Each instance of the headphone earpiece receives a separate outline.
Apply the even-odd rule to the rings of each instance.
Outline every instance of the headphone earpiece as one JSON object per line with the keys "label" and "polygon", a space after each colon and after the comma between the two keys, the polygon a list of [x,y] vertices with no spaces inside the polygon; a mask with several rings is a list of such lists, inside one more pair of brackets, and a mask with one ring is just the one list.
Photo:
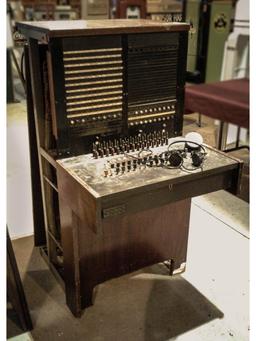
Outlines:
{"label": "headphone earpiece", "polygon": [[170,151],[170,154],[168,160],[171,167],[175,167],[176,168],[182,165],[183,161],[183,158],[182,151],[178,150],[172,150],[174,151]]}
{"label": "headphone earpiece", "polygon": [[191,153],[192,165],[196,167],[200,167],[202,164],[205,158],[205,153],[196,151],[192,151]]}
{"label": "headphone earpiece", "polygon": [[[169,164],[170,167],[166,167],[169,168],[177,168],[181,167],[184,170],[189,171],[193,171],[197,169],[198,168],[202,167],[203,164],[207,154],[205,149],[203,145],[198,143],[194,141],[184,140],[179,140],[172,142],[168,147],[168,152],[164,154],[166,154],[166,160],[168,160]],[[190,154],[191,164],[194,167],[190,168],[186,165],[188,163],[184,163],[184,159],[186,159],[188,154]],[[185,143],[185,145],[183,149],[171,149],[172,146],[181,143]]]}

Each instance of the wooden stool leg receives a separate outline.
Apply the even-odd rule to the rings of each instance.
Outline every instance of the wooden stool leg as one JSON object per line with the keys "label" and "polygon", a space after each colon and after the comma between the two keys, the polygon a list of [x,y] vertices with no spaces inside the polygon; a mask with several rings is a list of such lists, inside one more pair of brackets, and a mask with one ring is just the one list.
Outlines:
{"label": "wooden stool leg", "polygon": [[198,117],[198,126],[201,127],[202,125],[202,116],[199,112]]}
{"label": "wooden stool leg", "polygon": [[241,129],[238,125],[236,139],[236,143],[235,148],[238,149],[239,148],[240,138],[240,133]]}

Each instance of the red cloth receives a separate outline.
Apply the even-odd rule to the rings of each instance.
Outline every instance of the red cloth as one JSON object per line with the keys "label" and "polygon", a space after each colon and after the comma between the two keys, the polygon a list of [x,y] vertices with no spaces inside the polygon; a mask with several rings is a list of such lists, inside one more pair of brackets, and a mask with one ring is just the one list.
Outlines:
{"label": "red cloth", "polygon": [[196,112],[200,113],[213,118],[218,119],[224,122],[232,123],[241,127],[249,128],[249,79],[236,79],[234,80],[223,81],[214,83],[186,86],[185,93],[185,114]]}

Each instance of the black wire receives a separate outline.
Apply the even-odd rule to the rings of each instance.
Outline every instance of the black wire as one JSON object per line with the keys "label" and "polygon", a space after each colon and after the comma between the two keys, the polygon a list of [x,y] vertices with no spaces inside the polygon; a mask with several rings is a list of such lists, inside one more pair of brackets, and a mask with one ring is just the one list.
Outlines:
{"label": "black wire", "polygon": [[124,156],[125,156],[129,158],[138,160],[140,158],[138,156],[132,155],[125,152],[124,151]]}
{"label": "black wire", "polygon": [[175,144],[180,143],[189,143],[194,144],[201,148],[205,154],[207,154],[206,150],[203,145],[193,141],[185,140],[177,140],[179,141],[175,141],[169,144],[167,149],[169,153],[170,151],[170,147]]}
{"label": "black wire", "polygon": [[192,168],[189,168],[185,166],[184,165],[183,163],[182,168],[183,169],[189,172],[192,172],[200,168],[201,168],[201,171],[203,171],[203,169],[202,165]]}
{"label": "black wire", "polygon": [[[197,145],[203,152],[205,156],[207,154],[206,150],[203,145],[193,141],[185,140],[177,140],[179,141],[174,141],[168,146],[167,151],[164,151],[159,154],[160,159],[165,153],[166,156],[166,154],[170,155],[172,151],[170,148],[172,145],[180,143],[189,143]],[[172,167],[165,164],[161,164],[160,166],[161,166],[168,169],[180,169],[184,171],[190,172],[190,173],[200,168],[201,168],[201,172],[203,169],[202,164],[196,167],[190,168],[186,167],[184,164],[184,159],[180,164],[180,165],[176,167]]]}
{"label": "black wire", "polygon": [[163,168],[172,169],[182,169],[183,167],[183,161],[182,161],[179,166],[175,167],[173,167],[163,164],[162,166]]}

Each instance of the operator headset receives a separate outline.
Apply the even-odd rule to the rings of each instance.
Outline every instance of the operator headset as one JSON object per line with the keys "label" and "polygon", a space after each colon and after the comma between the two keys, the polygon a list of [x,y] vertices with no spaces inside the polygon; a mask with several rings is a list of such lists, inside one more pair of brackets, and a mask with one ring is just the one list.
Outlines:
{"label": "operator headset", "polygon": [[[169,144],[167,151],[162,152],[159,156],[161,163],[158,165],[169,169],[177,169],[179,168],[185,171],[191,172],[203,167],[204,162],[207,154],[205,147],[202,145],[203,139],[201,135],[197,133],[188,133],[183,140],[176,140]],[[190,156],[191,162],[191,166],[187,166],[184,161],[189,159]],[[175,146],[183,144],[185,145],[181,148],[175,148]],[[151,150],[147,151],[152,154]]]}
{"label": "operator headset", "polygon": [[[159,162],[154,166],[170,169],[180,169],[188,172],[192,172],[203,167],[204,162],[206,158],[207,153],[205,148],[202,144],[203,140],[202,136],[198,133],[193,132],[186,135],[184,139],[174,141],[170,143],[166,151],[164,151],[157,155],[158,160]],[[144,162],[145,165],[152,167],[153,161],[153,151],[150,149],[144,149],[139,152],[138,156],[135,156],[127,154],[127,156],[133,159],[139,159],[143,158],[142,154],[150,159]],[[191,162],[190,166],[187,166],[187,162],[183,162],[186,161],[190,158]],[[183,148],[175,148],[174,146],[180,145],[184,144]]]}
{"label": "operator headset", "polygon": [[[204,162],[207,153],[203,145],[193,141],[187,140],[179,140],[171,143],[168,147],[168,151],[165,153],[165,157],[168,161],[168,165],[165,165],[165,167],[170,168],[181,168],[185,170],[192,171],[198,168],[201,168]],[[188,157],[190,153],[191,163],[191,167],[189,167],[185,166],[184,161]],[[184,147],[181,149],[173,149],[173,145],[184,143]]]}

